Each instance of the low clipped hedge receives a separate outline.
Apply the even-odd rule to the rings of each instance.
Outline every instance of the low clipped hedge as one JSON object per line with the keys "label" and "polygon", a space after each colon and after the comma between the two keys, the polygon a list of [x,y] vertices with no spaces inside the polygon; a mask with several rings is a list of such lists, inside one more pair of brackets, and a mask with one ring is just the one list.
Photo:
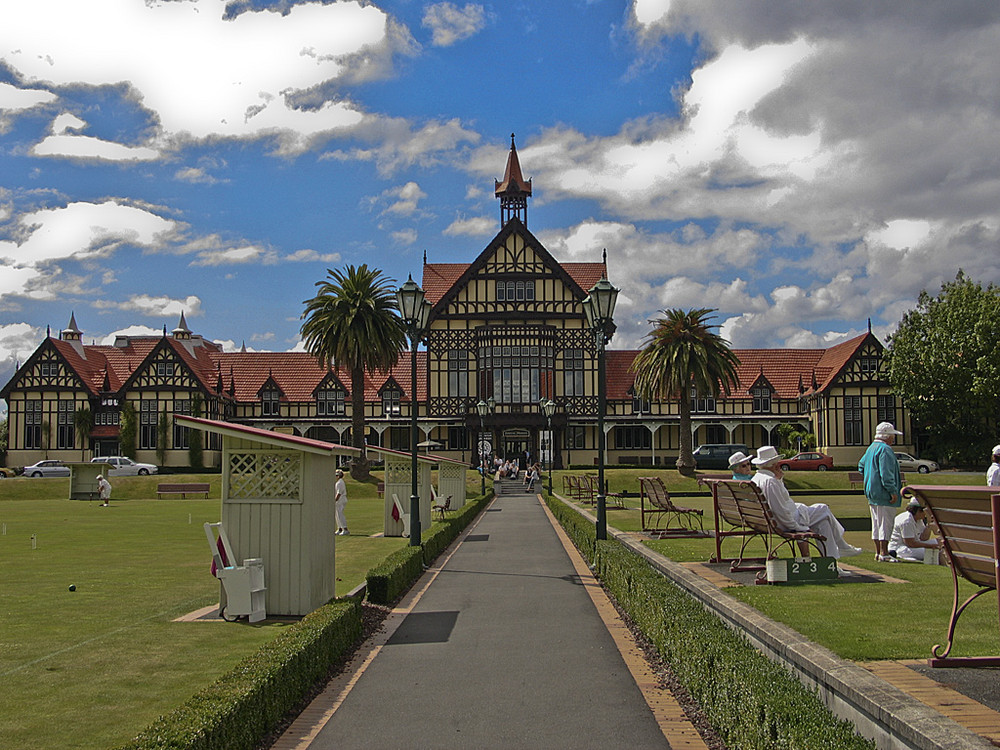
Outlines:
{"label": "low clipped hedge", "polygon": [[422,535],[421,547],[406,547],[390,555],[381,563],[367,573],[367,599],[373,603],[387,605],[395,601],[408,590],[421,574],[425,566],[430,565],[459,535],[488,503],[490,496],[468,502],[460,509],[445,517],[444,522],[433,527],[429,532]]}
{"label": "low clipped hedge", "polygon": [[808,748],[816,750],[874,749],[875,744],[859,736],[850,723],[836,718],[813,692],[800,683],[792,674],[757,651],[743,636],[727,627],[719,618],[633,552],[615,541],[597,541],[593,524],[559,500],[549,498],[548,505],[619,604],[670,665],[675,674],[696,701],[727,746],[753,750],[773,750],[777,748]]}
{"label": "low clipped hedge", "polygon": [[273,640],[239,663],[236,667],[173,711],[161,717],[120,750],[156,750],[170,748],[184,748],[190,750],[253,750],[286,713],[297,705],[316,682],[326,674],[331,666],[351,654],[362,633],[361,602],[357,599],[338,599],[314,611],[289,627]]}
{"label": "low clipped hedge", "polygon": [[378,565],[367,572],[366,598],[373,603],[386,605],[398,599],[422,573],[424,565],[422,547],[407,546],[389,555]]}

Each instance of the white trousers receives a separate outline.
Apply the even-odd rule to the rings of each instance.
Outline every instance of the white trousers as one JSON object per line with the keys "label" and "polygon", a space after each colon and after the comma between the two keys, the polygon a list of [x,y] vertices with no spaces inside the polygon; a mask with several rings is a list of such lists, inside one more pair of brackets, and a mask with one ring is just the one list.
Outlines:
{"label": "white trousers", "polygon": [[899,509],[893,506],[875,505],[869,505],[872,522],[872,540],[887,541],[891,539],[896,514]]}
{"label": "white trousers", "polygon": [[336,502],[335,507],[336,521],[338,529],[346,529],[347,525],[345,512],[345,508],[347,503],[347,498],[345,498]]}
{"label": "white trousers", "polygon": [[825,555],[837,559],[841,556],[841,551],[850,547],[844,539],[844,529],[827,505],[822,503],[810,505],[797,504],[797,514],[800,522],[808,525],[811,530],[824,536],[826,541],[820,543]]}

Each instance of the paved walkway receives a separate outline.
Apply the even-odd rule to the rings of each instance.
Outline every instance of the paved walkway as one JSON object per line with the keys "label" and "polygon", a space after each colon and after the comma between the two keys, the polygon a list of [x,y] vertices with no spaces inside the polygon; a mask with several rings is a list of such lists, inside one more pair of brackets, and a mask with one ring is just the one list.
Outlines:
{"label": "paved walkway", "polygon": [[364,646],[341,678],[334,680],[274,746],[275,750],[390,747],[489,748],[706,747],[668,692],[658,689],[639,652],[574,549],[535,494],[501,494],[438,566],[428,572],[388,619],[384,630]]}

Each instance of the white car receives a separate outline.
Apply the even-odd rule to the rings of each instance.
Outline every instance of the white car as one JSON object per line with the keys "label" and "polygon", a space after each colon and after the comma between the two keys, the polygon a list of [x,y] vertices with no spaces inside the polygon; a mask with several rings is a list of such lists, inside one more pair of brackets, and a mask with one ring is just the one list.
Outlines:
{"label": "white car", "polygon": [[113,456],[111,457],[96,457],[91,460],[92,463],[103,463],[110,464],[112,468],[108,472],[109,476],[128,476],[158,474],[158,467],[152,464],[138,463],[127,457],[121,456]]}
{"label": "white car", "polygon": [[918,473],[925,474],[930,472],[939,470],[939,465],[935,462],[923,459],[918,459],[907,453],[897,452],[895,454],[899,462],[901,471],[917,471]]}
{"label": "white car", "polygon": [[33,465],[24,467],[24,476],[29,477],[70,477],[70,468],[61,461],[48,459],[40,461]]}

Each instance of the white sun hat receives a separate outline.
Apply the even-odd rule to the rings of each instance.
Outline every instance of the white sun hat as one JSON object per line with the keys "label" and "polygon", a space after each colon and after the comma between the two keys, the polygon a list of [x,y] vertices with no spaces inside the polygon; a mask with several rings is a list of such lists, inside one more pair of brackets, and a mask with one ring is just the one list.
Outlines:
{"label": "white sun hat", "polygon": [[740,451],[738,451],[729,457],[729,468],[732,468],[746,461],[750,460],[750,457]]}
{"label": "white sun hat", "polygon": [[876,426],[875,433],[875,438],[886,437],[892,435],[903,435],[901,431],[896,430],[893,424],[889,422],[881,422]]}
{"label": "white sun hat", "polygon": [[758,449],[756,458],[752,459],[752,463],[757,466],[763,466],[775,462],[782,457],[774,446],[763,446]]}

